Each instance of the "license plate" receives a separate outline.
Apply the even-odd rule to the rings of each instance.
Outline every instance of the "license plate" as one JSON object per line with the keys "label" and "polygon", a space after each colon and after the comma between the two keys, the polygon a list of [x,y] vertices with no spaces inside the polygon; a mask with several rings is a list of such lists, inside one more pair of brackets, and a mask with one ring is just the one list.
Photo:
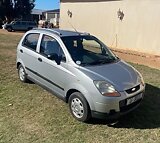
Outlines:
{"label": "license plate", "polygon": [[131,98],[127,99],[127,105],[129,105],[137,101],[142,98],[142,94],[143,93],[139,94],[138,95]]}

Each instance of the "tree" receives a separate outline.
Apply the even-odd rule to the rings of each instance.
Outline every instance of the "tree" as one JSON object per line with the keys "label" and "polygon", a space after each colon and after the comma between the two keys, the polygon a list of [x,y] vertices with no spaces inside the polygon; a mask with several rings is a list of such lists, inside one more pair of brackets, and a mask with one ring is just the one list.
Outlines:
{"label": "tree", "polygon": [[21,18],[25,19],[29,17],[31,13],[31,11],[34,7],[35,5],[34,4],[35,0],[15,0],[13,1],[14,3],[14,14],[16,18],[20,18],[23,19]]}
{"label": "tree", "polygon": [[15,19],[13,18],[21,19],[25,19],[29,18],[30,14],[31,14],[31,10],[33,9],[35,5],[34,4],[35,0],[0,0],[0,19],[2,19],[8,21]]}
{"label": "tree", "polygon": [[13,5],[12,0],[0,0],[0,18],[2,19],[6,19],[4,20],[9,21],[13,16]]}

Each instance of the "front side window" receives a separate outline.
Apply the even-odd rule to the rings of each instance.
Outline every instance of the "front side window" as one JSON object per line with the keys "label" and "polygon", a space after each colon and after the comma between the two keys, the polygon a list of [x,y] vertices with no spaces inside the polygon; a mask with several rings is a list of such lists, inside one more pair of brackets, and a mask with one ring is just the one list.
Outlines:
{"label": "front side window", "polygon": [[55,54],[59,56],[64,57],[64,55],[63,51],[61,47],[57,41],[57,40],[52,37],[45,35],[44,35],[41,42],[40,49],[40,53],[45,56],[48,57],[50,55],[51,55]]}
{"label": "front side window", "polygon": [[96,38],[93,36],[87,35],[89,36],[74,36],[62,37],[62,41],[63,41],[70,54],[72,58],[75,62],[76,63],[83,66],[88,65],[94,65],[105,64],[117,61],[118,59],[105,45]]}
{"label": "front side window", "polygon": [[33,33],[32,34],[28,34],[25,38],[22,44],[24,44],[22,45],[32,50],[36,51],[36,49],[39,37],[39,34]]}

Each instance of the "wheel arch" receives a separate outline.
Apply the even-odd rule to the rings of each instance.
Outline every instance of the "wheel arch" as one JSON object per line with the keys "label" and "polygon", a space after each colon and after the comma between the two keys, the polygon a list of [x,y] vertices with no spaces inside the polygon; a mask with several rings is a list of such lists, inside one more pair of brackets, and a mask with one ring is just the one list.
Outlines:
{"label": "wheel arch", "polygon": [[9,30],[10,33],[13,29],[14,28],[10,25],[6,27],[7,31],[10,27],[11,30]]}
{"label": "wheel arch", "polygon": [[21,62],[17,62],[16,68],[18,69],[18,68],[21,64]]}
{"label": "wheel arch", "polygon": [[[24,67],[25,71],[26,70],[25,65],[21,59],[21,58],[18,57],[20,56],[17,56],[16,65],[17,70],[20,64],[21,65]],[[18,53],[16,54],[18,55]]]}
{"label": "wheel arch", "polygon": [[67,91],[66,96],[66,103],[68,103],[69,98],[72,93],[76,92],[80,92],[81,94],[81,92],[75,89],[71,89]]}
{"label": "wheel arch", "polygon": [[66,103],[68,103],[69,98],[72,93],[77,92],[81,93],[86,100],[88,104],[90,109],[93,110],[95,109],[94,103],[91,97],[87,91],[84,87],[76,88],[74,87],[78,87],[77,86],[73,87],[75,86],[72,86],[73,88],[71,88],[67,91],[65,95],[66,95],[65,100]]}

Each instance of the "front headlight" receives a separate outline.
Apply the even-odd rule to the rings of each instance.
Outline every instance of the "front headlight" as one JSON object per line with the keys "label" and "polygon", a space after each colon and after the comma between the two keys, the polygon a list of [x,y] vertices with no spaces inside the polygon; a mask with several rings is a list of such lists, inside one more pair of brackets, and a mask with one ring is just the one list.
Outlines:
{"label": "front headlight", "polygon": [[141,74],[139,72],[138,74],[138,82],[143,86],[145,86],[145,83],[143,78]]}
{"label": "front headlight", "polygon": [[114,86],[113,86],[105,81],[94,81],[94,83],[97,88],[100,92],[101,94],[105,96],[116,97],[120,96],[120,94],[115,90]]}

